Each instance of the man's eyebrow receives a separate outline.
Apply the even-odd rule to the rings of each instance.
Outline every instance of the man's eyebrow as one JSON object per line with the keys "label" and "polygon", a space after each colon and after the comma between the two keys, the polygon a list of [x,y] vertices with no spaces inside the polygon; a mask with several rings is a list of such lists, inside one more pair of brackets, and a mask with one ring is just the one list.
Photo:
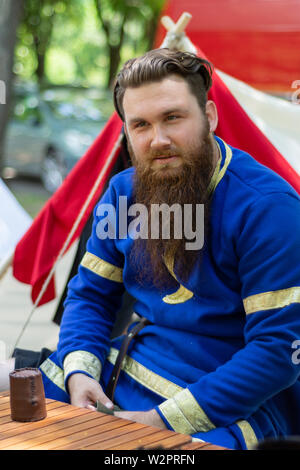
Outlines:
{"label": "man's eyebrow", "polygon": [[[188,109],[186,108],[180,108],[176,107],[178,108],[171,108],[167,109],[160,114],[163,116],[165,116],[176,113],[186,114],[188,113]],[[129,118],[128,124],[131,125],[135,124],[136,123],[145,121],[145,118],[139,117],[135,117],[130,119]]]}
{"label": "man's eyebrow", "polygon": [[177,108],[179,107],[175,108],[177,107],[173,108],[171,108],[166,110],[161,114],[163,115],[167,115],[175,113],[180,113],[184,114],[188,113],[188,109],[186,108],[181,108],[183,107]]}
{"label": "man's eyebrow", "polygon": [[145,119],[141,117],[134,117],[136,118],[132,118],[128,120],[128,124],[131,125],[136,123],[145,121]]}

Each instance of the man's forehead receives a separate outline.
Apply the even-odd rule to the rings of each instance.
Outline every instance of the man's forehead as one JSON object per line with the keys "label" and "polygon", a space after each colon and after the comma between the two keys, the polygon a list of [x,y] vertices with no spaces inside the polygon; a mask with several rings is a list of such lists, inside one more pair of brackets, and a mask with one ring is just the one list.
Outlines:
{"label": "man's forehead", "polygon": [[148,106],[151,105],[151,109],[157,108],[155,109],[163,114],[172,109],[176,110],[186,106],[188,101],[197,99],[191,93],[187,82],[181,77],[177,75],[171,75],[159,81],[148,82],[137,87],[128,87],[125,91],[123,101],[123,105],[124,111],[127,116],[136,117],[135,114],[141,112],[150,111]]}

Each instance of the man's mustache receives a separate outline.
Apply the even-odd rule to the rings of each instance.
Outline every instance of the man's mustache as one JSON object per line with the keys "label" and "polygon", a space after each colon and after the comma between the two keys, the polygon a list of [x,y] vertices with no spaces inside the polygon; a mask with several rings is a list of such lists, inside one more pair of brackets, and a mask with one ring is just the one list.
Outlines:
{"label": "man's mustache", "polygon": [[181,152],[177,149],[170,149],[168,150],[160,150],[162,151],[157,150],[149,152],[148,151],[148,155],[147,155],[149,159],[162,158],[164,157],[179,156],[181,155]]}

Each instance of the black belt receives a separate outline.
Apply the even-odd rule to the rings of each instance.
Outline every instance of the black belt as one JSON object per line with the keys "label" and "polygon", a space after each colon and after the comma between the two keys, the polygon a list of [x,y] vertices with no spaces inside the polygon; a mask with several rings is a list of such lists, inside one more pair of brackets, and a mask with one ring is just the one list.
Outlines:
{"label": "black belt", "polygon": [[119,377],[123,360],[125,358],[129,345],[132,339],[147,325],[152,323],[144,317],[135,326],[130,332],[126,334],[121,345],[114,367],[109,380],[105,393],[110,400],[113,401],[115,390]]}

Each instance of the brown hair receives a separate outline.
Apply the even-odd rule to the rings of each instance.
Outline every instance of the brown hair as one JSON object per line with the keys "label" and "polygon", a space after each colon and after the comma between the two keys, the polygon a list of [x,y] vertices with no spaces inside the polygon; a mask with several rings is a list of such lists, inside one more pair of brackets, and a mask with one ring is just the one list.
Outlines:
{"label": "brown hair", "polygon": [[127,87],[139,87],[145,83],[162,80],[171,74],[176,74],[182,76],[187,82],[191,91],[196,97],[200,107],[204,112],[207,99],[207,94],[212,84],[212,76],[213,68],[210,62],[191,53],[171,50],[166,48],[152,50],[140,57],[128,60],[116,77],[116,81],[114,89],[114,102],[115,108],[122,120],[124,121],[123,99],[125,91]]}

